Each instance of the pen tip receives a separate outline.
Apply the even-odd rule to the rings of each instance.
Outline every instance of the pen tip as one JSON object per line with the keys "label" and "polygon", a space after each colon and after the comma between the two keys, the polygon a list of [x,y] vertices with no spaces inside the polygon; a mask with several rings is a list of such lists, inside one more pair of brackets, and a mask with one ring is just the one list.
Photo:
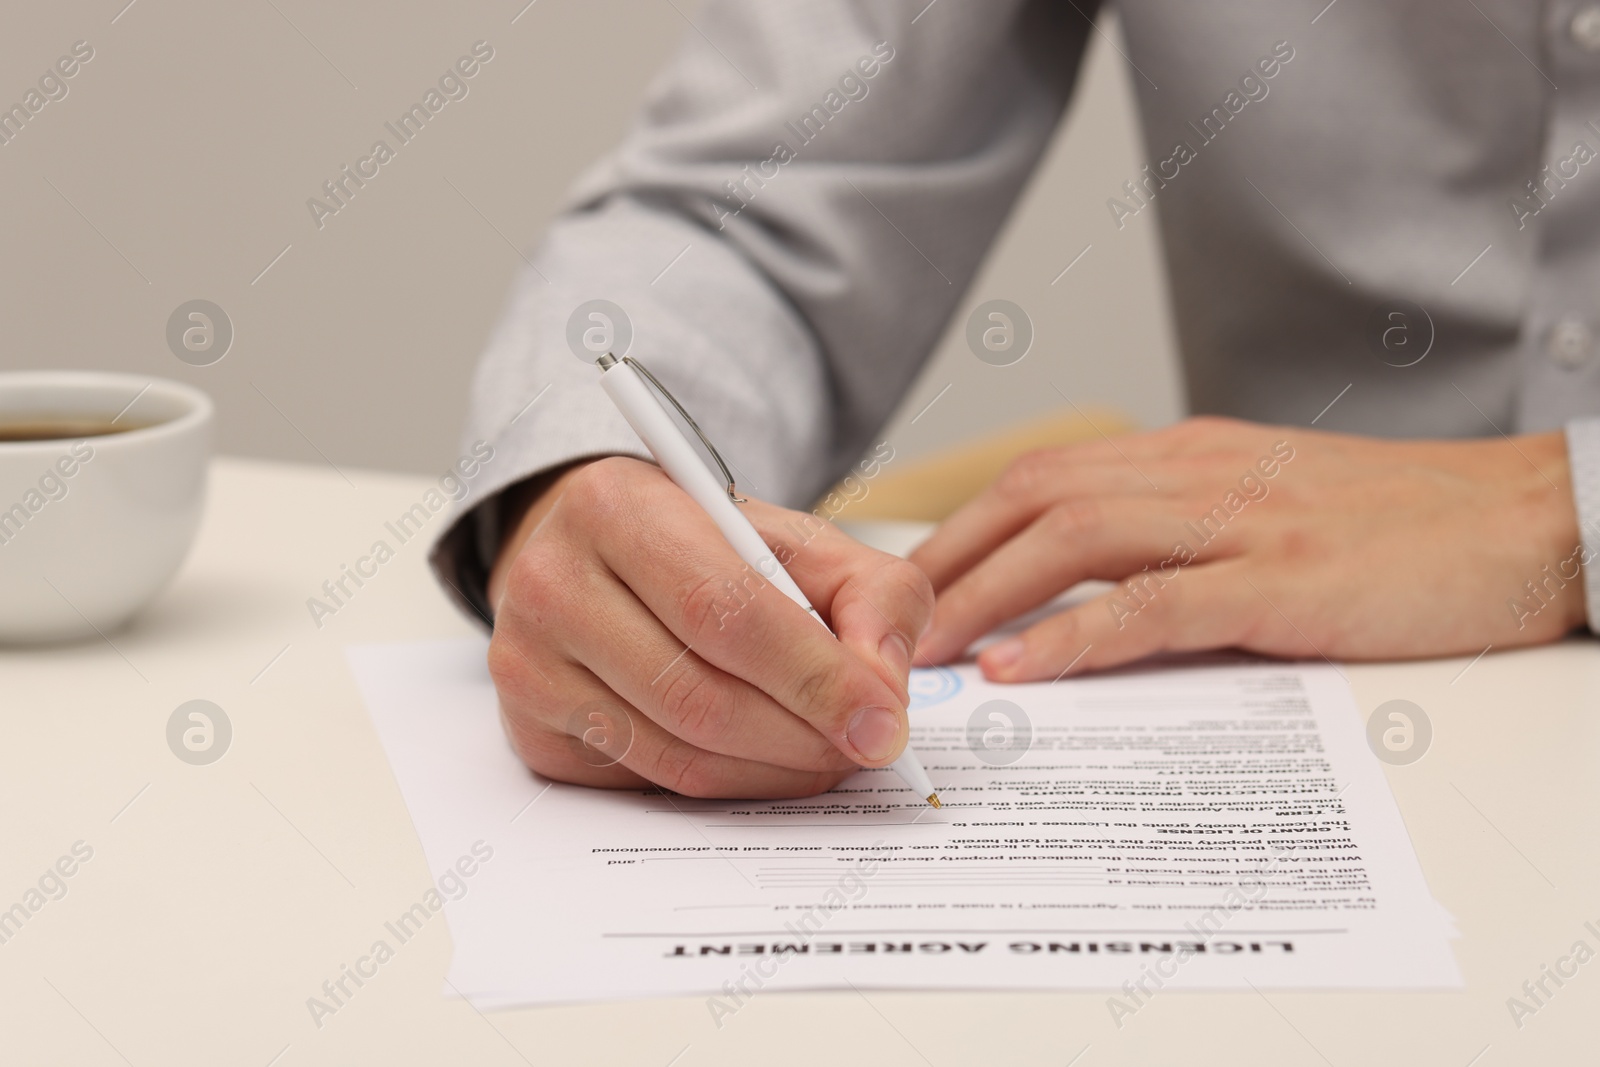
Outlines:
{"label": "pen tip", "polygon": [[936,793],[928,795],[926,799],[931,806],[937,809],[943,807]]}

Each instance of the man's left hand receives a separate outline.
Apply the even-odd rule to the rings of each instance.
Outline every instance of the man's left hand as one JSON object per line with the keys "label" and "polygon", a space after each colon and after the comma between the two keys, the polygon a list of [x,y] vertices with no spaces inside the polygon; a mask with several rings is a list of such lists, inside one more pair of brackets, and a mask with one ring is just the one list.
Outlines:
{"label": "man's left hand", "polygon": [[985,649],[978,660],[986,677],[999,681],[1043,680],[1118,665],[1155,653],[1235,647],[1275,656],[1363,660],[1456,655],[1553,640],[1584,623],[1585,604],[1579,567],[1583,560],[1563,434],[1559,432],[1466,441],[1395,441],[1199,417],[1158,432],[1034,452],[1019,459],[987,490],[948,519],[910,558],[930,576],[938,595],[933,623],[919,644],[917,659],[944,662],[960,656],[972,641],[1086,579],[1114,580],[1120,586]]}

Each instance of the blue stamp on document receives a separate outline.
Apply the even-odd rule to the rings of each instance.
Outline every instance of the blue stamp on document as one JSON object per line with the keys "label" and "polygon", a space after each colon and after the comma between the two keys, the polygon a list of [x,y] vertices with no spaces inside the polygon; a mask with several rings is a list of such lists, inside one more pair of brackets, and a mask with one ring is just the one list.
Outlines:
{"label": "blue stamp on document", "polygon": [[914,711],[940,704],[956,696],[963,687],[962,679],[953,671],[941,665],[926,669],[914,669],[910,671],[908,684],[909,694],[908,710]]}

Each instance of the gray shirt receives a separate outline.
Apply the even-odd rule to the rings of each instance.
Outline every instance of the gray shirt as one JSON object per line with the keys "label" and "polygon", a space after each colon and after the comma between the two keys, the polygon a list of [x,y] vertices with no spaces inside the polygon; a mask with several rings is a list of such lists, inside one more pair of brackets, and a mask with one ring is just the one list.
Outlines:
{"label": "gray shirt", "polygon": [[[706,7],[621,145],[586,174],[513,290],[510,306],[479,366],[464,441],[489,440],[497,451],[434,550],[435,568],[482,615],[484,570],[496,546],[495,494],[528,475],[589,454],[646,454],[566,340],[572,312],[597,297],[621,306],[632,326],[632,346],[737,462],[742,482],[776,503],[806,505],[842,474],[889,417],[951,316],[1063,113],[1097,12],[1094,0],[806,0],[725,0]],[[1338,397],[1341,430],[1389,437],[1462,437],[1547,430],[1600,413],[1600,6],[1499,0],[1456,4],[1129,0],[1118,5],[1150,163],[1105,205],[1110,230],[1157,205],[1191,409],[1274,423],[1307,424]],[[1580,479],[1580,517],[1600,553],[1600,488]],[[1600,470],[1600,455],[1573,456],[1582,471]]]}

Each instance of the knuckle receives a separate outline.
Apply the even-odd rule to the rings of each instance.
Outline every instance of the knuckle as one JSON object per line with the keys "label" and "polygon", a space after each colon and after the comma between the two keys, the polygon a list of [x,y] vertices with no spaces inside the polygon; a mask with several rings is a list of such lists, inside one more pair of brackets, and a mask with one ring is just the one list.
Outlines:
{"label": "knuckle", "polygon": [[1056,647],[1072,647],[1074,656],[1081,641],[1088,637],[1092,627],[1086,613],[1081,611],[1070,610],[1061,613],[1051,620],[1047,631],[1039,635],[1050,645]]}
{"label": "knuckle", "polygon": [[649,779],[682,795],[697,798],[706,798],[716,796],[719,782],[711,755],[681,740],[671,739],[662,747],[653,763]]}
{"label": "knuckle", "polygon": [[567,765],[560,757],[558,746],[561,739],[547,730],[541,729],[529,717],[506,711],[502,704],[502,722],[505,735],[514,752],[525,765],[538,773],[553,777],[560,777],[561,769]]}
{"label": "knuckle", "polygon": [[884,577],[889,581],[903,588],[914,605],[920,609],[924,616],[931,614],[935,601],[934,589],[930,580],[921,568],[907,560],[895,559],[884,568]]}
{"label": "knuckle", "polygon": [[691,664],[674,673],[661,696],[661,709],[673,733],[692,740],[699,744],[713,746],[729,733],[734,721],[732,703],[722,692],[709,671]]}
{"label": "knuckle", "polygon": [[1187,588],[1184,583],[1161,581],[1158,575],[1155,587],[1145,586],[1150,593],[1145,602],[1145,607],[1154,622],[1160,625],[1170,624],[1176,618],[1184,615],[1187,609]]}
{"label": "knuckle", "polygon": [[537,698],[540,686],[535,685],[530,677],[531,668],[525,653],[513,644],[514,639],[498,631],[491,639],[487,655],[487,667],[504,708],[509,702],[512,712],[529,713],[537,711],[541,703]]}
{"label": "knuckle", "polygon": [[531,542],[516,557],[506,575],[505,604],[518,613],[535,619],[558,610],[574,581],[571,565],[563,562],[559,553]]}
{"label": "knuckle", "polygon": [[1291,566],[1307,565],[1315,562],[1325,554],[1318,536],[1309,530],[1291,527],[1280,531],[1277,538],[1277,552]]}
{"label": "knuckle", "polygon": [[843,736],[849,719],[859,708],[884,702],[889,690],[864,666],[832,662],[807,665],[797,679],[793,692],[793,711],[807,722],[832,744],[835,737]]}
{"label": "knuckle", "polygon": [[1001,493],[1016,500],[1032,500],[1044,493],[1051,482],[1058,467],[1058,451],[1051,449],[1038,449],[1021,454],[1009,464],[999,478],[997,486]]}
{"label": "knuckle", "polygon": [[740,610],[755,592],[749,581],[741,584],[724,573],[700,576],[682,588],[676,598],[693,644],[712,638],[725,628],[729,619]]}
{"label": "knuckle", "polygon": [[1243,425],[1237,420],[1215,415],[1198,415],[1189,417],[1158,433],[1160,451],[1169,459],[1202,460],[1213,456],[1218,449],[1231,447],[1238,435],[1238,428]]}
{"label": "knuckle", "polygon": [[1044,531],[1051,540],[1064,541],[1075,541],[1102,528],[1105,520],[1103,507],[1093,499],[1081,499],[1058,504],[1050,508],[1043,516]]}
{"label": "knuckle", "polygon": [[615,515],[625,507],[631,491],[630,487],[638,462],[627,457],[611,456],[589,463],[576,473],[564,490],[562,503],[586,518],[604,519]]}
{"label": "knuckle", "polygon": [[797,681],[794,691],[795,711],[809,721],[814,722],[828,718],[827,712],[832,704],[837,684],[837,672],[830,664],[808,665]]}
{"label": "knuckle", "polygon": [[1173,591],[1175,579],[1164,576],[1157,570],[1146,568],[1125,577],[1120,584],[1120,594],[1128,600],[1139,606],[1141,611],[1152,607],[1157,600],[1171,600],[1169,593],[1176,595]]}
{"label": "knuckle", "polygon": [[491,638],[487,654],[487,667],[498,692],[504,693],[508,683],[514,683],[520,676],[522,665],[514,650],[508,649],[509,639],[501,633],[495,633]]}

